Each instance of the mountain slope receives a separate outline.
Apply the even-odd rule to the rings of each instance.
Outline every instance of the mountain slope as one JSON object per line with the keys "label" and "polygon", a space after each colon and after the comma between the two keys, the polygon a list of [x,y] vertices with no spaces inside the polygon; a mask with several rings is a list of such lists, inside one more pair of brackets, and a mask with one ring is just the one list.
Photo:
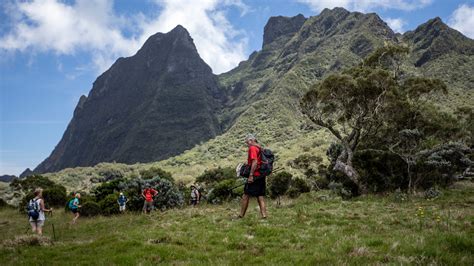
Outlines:
{"label": "mountain slope", "polygon": [[[251,54],[248,60],[243,62],[235,69],[219,76],[219,81],[230,96],[229,104],[221,115],[221,121],[228,121],[225,133],[183,154],[155,164],[190,180],[206,168],[222,165],[232,166],[245,159],[245,150],[242,139],[248,131],[257,133],[260,141],[275,150],[278,155],[278,164],[298,175],[303,174],[289,167],[288,163],[304,152],[325,157],[326,148],[333,139],[327,132],[310,130],[313,126],[305,120],[299,109],[299,99],[309,88],[327,75],[357,64],[373,50],[387,43],[395,43],[407,46],[411,49],[403,67],[411,75],[425,75],[442,78],[448,85],[450,92],[447,96],[440,96],[437,100],[443,108],[451,110],[460,105],[470,105],[474,101],[473,88],[474,67],[472,63],[474,58],[470,52],[474,47],[473,41],[463,36],[437,19],[420,26],[415,32],[417,39],[408,33],[398,37],[378,15],[353,12],[340,8],[330,10],[326,9],[319,15],[305,19],[304,23],[295,31],[294,21],[298,20],[298,16],[291,18],[279,17],[270,19],[265,29],[273,29],[273,22],[290,28],[279,30],[284,34],[276,38],[267,38],[264,34],[264,40],[277,40],[272,42],[264,42],[262,50]],[[416,64],[426,49],[433,51],[438,55],[426,59],[425,63],[421,65]],[[451,41],[450,49],[439,49],[439,43]],[[446,32],[440,34],[438,28]]]}
{"label": "mountain slope", "polygon": [[95,165],[96,163],[114,161],[128,163],[155,161],[176,155],[202,141],[208,140],[221,132],[215,113],[219,109],[224,98],[218,87],[217,81],[210,68],[199,56],[192,40],[187,31],[182,26],[178,26],[167,34],[159,33],[150,37],[136,55],[128,58],[119,58],[110,69],[97,78],[89,95],[81,98],[74,112],[74,116],[63,137],[50,156],[36,168],[34,172],[51,172],[70,167]]}
{"label": "mountain slope", "polygon": [[[314,126],[307,122],[299,109],[299,99],[311,86],[330,74],[360,63],[364,57],[377,48],[388,43],[395,43],[408,46],[411,50],[402,67],[409,75],[424,75],[442,78],[447,83],[450,91],[449,96],[439,96],[437,100],[442,108],[452,110],[461,105],[471,105],[474,100],[473,90],[474,80],[473,41],[447,26],[439,19],[430,20],[413,31],[402,35],[396,35],[378,15],[350,12],[342,8],[326,9],[316,16],[305,18],[301,15],[293,17],[271,17],[265,27],[262,49],[251,54],[248,60],[241,62],[238,67],[217,77],[210,78],[212,85],[205,95],[213,107],[209,121],[220,121],[211,124],[215,127],[215,137],[194,147],[191,143],[187,148],[192,148],[177,156],[145,165],[134,165],[138,168],[146,168],[152,165],[156,165],[174,173],[178,179],[191,180],[208,168],[223,166],[232,166],[245,159],[245,148],[242,138],[249,132],[256,133],[260,141],[271,148],[277,153],[279,165],[287,167],[295,174],[300,175],[299,170],[288,167],[288,163],[302,153],[310,153],[324,158],[326,148],[333,139],[324,131],[311,130]],[[128,146],[135,162],[144,162],[158,160],[154,158],[136,156],[133,146]],[[141,136],[131,134],[116,143],[123,146]],[[169,116],[170,121],[175,121],[173,116]],[[53,175],[59,178],[61,173]],[[155,143],[148,141],[148,146]],[[86,168],[89,172],[94,169]]]}

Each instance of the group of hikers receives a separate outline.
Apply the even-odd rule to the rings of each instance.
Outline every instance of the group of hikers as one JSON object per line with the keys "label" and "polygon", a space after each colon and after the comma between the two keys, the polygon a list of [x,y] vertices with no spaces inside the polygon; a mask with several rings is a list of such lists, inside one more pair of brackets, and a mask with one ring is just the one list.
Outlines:
{"label": "group of hikers", "polygon": [[[250,197],[256,197],[259,206],[261,217],[266,220],[267,215],[264,197],[266,193],[266,174],[262,167],[263,148],[258,143],[256,137],[252,134],[248,134],[245,139],[248,149],[248,156],[247,160],[246,171],[242,170],[239,174],[247,179],[244,188],[244,193],[242,197],[240,211],[237,217],[242,218],[244,217],[248,208]],[[53,209],[46,209],[42,193],[44,189],[38,188],[34,192],[34,198],[29,201],[27,208],[30,225],[33,232],[41,235],[43,226],[46,219],[45,212],[52,213]],[[154,198],[159,192],[147,184],[140,195],[144,198],[143,213],[149,213],[154,210]],[[71,224],[75,224],[80,215],[80,200],[81,196],[80,193],[75,193],[74,198],[69,201],[68,207],[73,217]],[[195,206],[199,204],[201,195],[198,189],[195,185],[191,185],[190,205]],[[119,209],[121,213],[125,212],[128,200],[124,193],[120,192],[117,202]]]}

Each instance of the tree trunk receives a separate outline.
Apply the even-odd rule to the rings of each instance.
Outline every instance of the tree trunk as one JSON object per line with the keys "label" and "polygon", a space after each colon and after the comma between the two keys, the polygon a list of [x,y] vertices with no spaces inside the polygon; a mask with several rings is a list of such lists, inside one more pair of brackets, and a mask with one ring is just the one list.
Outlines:
{"label": "tree trunk", "polygon": [[348,145],[344,145],[345,149],[342,153],[337,159],[335,164],[333,168],[334,171],[338,171],[343,173],[358,186],[359,190],[360,193],[363,194],[367,193],[367,187],[360,181],[360,177],[358,173],[354,167],[352,165],[353,152],[352,151],[349,147]]}

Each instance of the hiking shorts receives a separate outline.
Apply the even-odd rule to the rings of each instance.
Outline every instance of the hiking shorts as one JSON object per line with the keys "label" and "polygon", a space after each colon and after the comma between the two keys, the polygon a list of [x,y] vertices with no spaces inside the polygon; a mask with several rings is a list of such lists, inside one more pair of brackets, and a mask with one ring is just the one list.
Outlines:
{"label": "hiking shorts", "polygon": [[245,184],[244,191],[245,194],[251,196],[256,197],[261,196],[265,196],[266,194],[266,182],[265,177],[254,177],[254,182],[249,184]]}
{"label": "hiking shorts", "polygon": [[196,199],[192,199],[191,201],[191,205],[195,206],[196,205],[198,204],[198,200]]}
{"label": "hiking shorts", "polygon": [[74,214],[78,213],[79,212],[78,208],[74,208],[70,210],[72,211],[71,212]]}
{"label": "hiking shorts", "polygon": [[119,205],[119,211],[125,211],[126,207],[126,205]]}
{"label": "hiking shorts", "polygon": [[30,221],[30,225],[33,227],[43,227],[44,225],[44,220],[37,220],[35,221]]}
{"label": "hiking shorts", "polygon": [[143,210],[146,211],[150,210],[150,211],[154,209],[154,206],[153,201],[147,202],[149,201],[145,201],[143,206]]}

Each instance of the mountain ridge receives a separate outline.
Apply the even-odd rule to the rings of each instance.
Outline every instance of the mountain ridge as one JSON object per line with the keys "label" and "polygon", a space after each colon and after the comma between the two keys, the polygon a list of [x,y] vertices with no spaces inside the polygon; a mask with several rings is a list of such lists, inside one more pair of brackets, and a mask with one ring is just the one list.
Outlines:
{"label": "mountain ridge", "polygon": [[[211,87],[208,96],[214,99],[212,103],[215,123],[210,123],[217,127],[211,137],[188,145],[182,153],[175,157],[164,157],[150,160],[151,164],[175,171],[188,178],[209,166],[217,166],[216,160],[225,165],[232,165],[243,157],[242,138],[248,132],[257,132],[262,142],[275,147],[281,154],[282,163],[288,162],[301,148],[297,141],[306,142],[310,136],[321,140],[321,144],[308,149],[308,152],[322,153],[331,140],[322,132],[309,132],[310,125],[299,111],[299,98],[313,84],[319,81],[329,74],[357,64],[374,49],[383,45],[387,42],[408,45],[412,49],[404,67],[408,72],[418,75],[436,75],[446,68],[445,61],[454,60],[464,61],[459,65],[464,72],[454,80],[452,71],[445,72],[440,77],[451,85],[456,93],[466,93],[464,103],[473,99],[471,87],[474,82],[468,78],[472,70],[473,60],[471,55],[472,41],[460,37],[438,18],[429,21],[413,31],[400,35],[395,34],[376,13],[365,14],[357,12],[350,12],[342,8],[324,9],[319,15],[306,18],[300,14],[293,17],[271,17],[265,27],[262,49],[251,54],[249,58],[230,71],[213,77],[216,85]],[[463,41],[459,49],[439,49],[437,38],[441,35]],[[418,36],[417,31],[423,25],[430,30],[438,26],[426,36]],[[422,64],[416,64],[428,49],[433,56],[425,57],[426,61]],[[88,99],[80,99],[77,109],[86,107]],[[163,39],[164,33],[157,33],[147,40]],[[460,101],[461,97],[454,95],[449,100]],[[181,32],[185,28],[179,27],[175,33]],[[436,35],[440,30],[448,33]],[[207,64],[208,71],[202,68],[202,73],[209,73]],[[190,41],[182,35],[184,42]],[[448,53],[451,58],[444,58]],[[152,73],[159,75],[158,71]]]}

